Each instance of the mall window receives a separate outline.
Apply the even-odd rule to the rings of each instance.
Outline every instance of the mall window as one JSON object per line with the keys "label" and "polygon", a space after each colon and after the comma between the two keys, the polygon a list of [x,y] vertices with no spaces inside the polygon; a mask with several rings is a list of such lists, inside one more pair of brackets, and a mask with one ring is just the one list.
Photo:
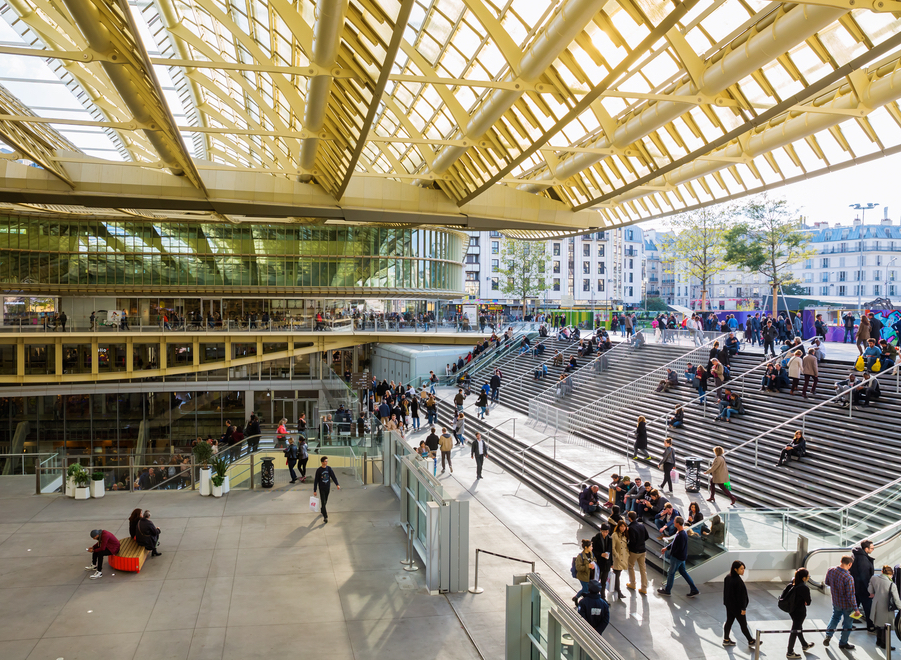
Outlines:
{"label": "mall window", "polygon": [[497,259],[492,259],[491,262],[491,268],[492,272],[498,272],[499,270],[499,260]]}
{"label": "mall window", "polygon": [[847,290],[846,286],[842,285],[841,284],[838,288],[838,295],[841,296],[847,296]]}
{"label": "mall window", "polygon": [[587,292],[591,290],[590,285],[590,280],[588,279],[583,279],[583,291]]}
{"label": "mall window", "polygon": [[584,260],[583,265],[583,274],[589,274],[590,272],[590,262]]}
{"label": "mall window", "polygon": [[880,285],[874,285],[873,290],[873,295],[875,296],[879,296],[881,295],[880,290],[881,292],[881,288]]}
{"label": "mall window", "polygon": [[882,281],[882,271],[880,270],[874,270],[872,279],[876,281]]}
{"label": "mall window", "polygon": [[553,291],[560,291],[560,278],[554,278],[553,281]]}
{"label": "mall window", "polygon": [[628,289],[629,293],[628,295],[631,297],[634,295],[633,291],[633,287],[629,287]]}
{"label": "mall window", "polygon": [[626,238],[629,242],[630,241],[634,240],[634,230],[630,229],[626,231]]}
{"label": "mall window", "polygon": [[634,267],[634,260],[630,258],[629,261],[628,267],[631,269],[635,268]]}
{"label": "mall window", "polygon": [[491,231],[490,230],[489,235],[491,238],[498,238],[501,236],[500,232],[496,231]]}
{"label": "mall window", "polygon": [[805,273],[804,278],[805,283],[810,283],[813,281],[813,277],[811,273]]}
{"label": "mall window", "polygon": [[602,262],[597,264],[597,273],[601,275],[605,274],[605,263]]}
{"label": "mall window", "polygon": [[553,256],[560,256],[560,244],[559,242],[555,242],[554,244],[553,242]]}
{"label": "mall window", "polygon": [[846,281],[847,277],[846,271],[840,271],[838,274],[838,281],[842,282]]}
{"label": "mall window", "polygon": [[583,249],[583,257],[590,257],[591,249],[591,245],[586,243],[582,245]]}
{"label": "mall window", "polygon": [[477,281],[479,278],[479,272],[466,271],[466,280],[469,281]]}
{"label": "mall window", "polygon": [[804,268],[807,269],[811,269],[813,266],[813,261],[812,259],[809,259],[805,260]]}
{"label": "mall window", "polygon": [[822,261],[821,267],[824,268],[829,268],[829,258],[823,258]]}
{"label": "mall window", "polygon": [[821,273],[821,281],[824,282],[828,282],[829,280],[829,273],[827,272],[823,272],[825,273]]}
{"label": "mall window", "polygon": [[839,262],[839,266],[840,268],[844,268],[846,266],[845,259],[844,257],[840,257]]}
{"label": "mall window", "polygon": [[598,279],[597,282],[597,288],[598,292],[604,292],[605,290],[605,281],[602,279]]}
{"label": "mall window", "polygon": [[828,295],[829,291],[829,287],[825,286],[824,286],[820,288],[820,294],[823,295]]}
{"label": "mall window", "polygon": [[499,290],[499,278],[495,277],[491,277],[491,291],[495,291]]}
{"label": "mall window", "polygon": [[470,244],[469,242],[470,247],[479,247],[480,243],[480,237],[476,235],[477,236],[471,236],[470,239]]}
{"label": "mall window", "polygon": [[633,278],[634,273],[629,273],[629,280],[628,280],[631,284],[634,281]]}
{"label": "mall window", "polygon": [[598,257],[603,258],[605,255],[605,245],[601,244],[599,246],[598,244],[597,255]]}
{"label": "mall window", "polygon": [[605,232],[598,232],[595,234],[596,240],[605,240]]}
{"label": "mall window", "polygon": [[499,252],[499,242],[497,241],[492,241],[491,244],[491,253],[494,254],[498,254]]}

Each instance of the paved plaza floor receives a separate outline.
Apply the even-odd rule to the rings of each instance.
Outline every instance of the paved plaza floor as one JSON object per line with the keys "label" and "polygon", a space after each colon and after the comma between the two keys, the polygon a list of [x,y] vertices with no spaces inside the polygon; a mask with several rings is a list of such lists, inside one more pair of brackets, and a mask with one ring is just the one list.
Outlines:
{"label": "paved plaza floor", "polygon": [[[0,477],[0,659],[5,660],[208,660],[246,660],[256,658],[315,658],[319,660],[366,660],[425,657],[452,660],[479,658],[446,597],[427,595],[422,572],[406,573],[399,563],[405,554],[405,536],[399,525],[399,503],[392,490],[379,486],[364,489],[338,471],[343,487],[329,498],[330,523],[308,512],[311,484],[270,491],[233,491],[219,500],[190,492],[110,493],[104,499],[79,502],[60,496],[34,496],[34,477]],[[161,532],[161,556],[148,558],[140,574],[115,571],[106,565],[101,579],[88,580],[90,531],[100,527],[127,538],[127,515],[136,507],[149,509]]]}

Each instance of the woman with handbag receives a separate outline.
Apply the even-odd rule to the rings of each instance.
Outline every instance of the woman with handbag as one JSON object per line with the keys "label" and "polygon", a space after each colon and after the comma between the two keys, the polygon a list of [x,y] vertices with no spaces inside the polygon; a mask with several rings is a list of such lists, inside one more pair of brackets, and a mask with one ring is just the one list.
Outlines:
{"label": "woman with handbag", "polygon": [[709,502],[715,502],[715,491],[718,484],[722,492],[731,498],[731,505],[735,505],[736,499],[732,492],[725,485],[729,480],[728,470],[724,456],[724,451],[722,447],[718,446],[713,449],[715,458],[711,466],[704,474],[710,475],[710,497],[706,500]]}
{"label": "woman with handbag", "polygon": [[637,422],[637,426],[634,432],[633,460],[637,460],[639,452],[643,454],[645,459],[649,459],[650,455],[647,449],[647,437],[646,420],[644,416],[639,416]]}
{"label": "woman with handbag", "polygon": [[807,643],[804,638],[802,630],[807,614],[807,608],[811,603],[810,588],[806,585],[809,578],[809,573],[807,569],[801,568],[796,571],[792,584],[789,599],[789,607],[788,612],[791,618],[791,630],[786,658],[790,660],[799,660],[802,656],[794,651],[795,642],[799,640],[805,652],[814,646],[813,642]]}
{"label": "woman with handbag", "polygon": [[895,612],[901,604],[901,598],[893,579],[894,571],[891,566],[884,565],[881,572],[870,579],[868,589],[871,599],[870,616],[876,628],[876,646],[886,650],[886,644],[890,645],[892,640],[886,638],[886,624],[894,624]]}

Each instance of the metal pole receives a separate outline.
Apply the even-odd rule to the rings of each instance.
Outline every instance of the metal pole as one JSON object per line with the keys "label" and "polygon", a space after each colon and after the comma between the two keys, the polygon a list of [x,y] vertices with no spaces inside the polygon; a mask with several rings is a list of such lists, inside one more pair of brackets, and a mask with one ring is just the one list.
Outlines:
{"label": "metal pole", "polygon": [[191,489],[192,491],[196,489],[196,481],[195,472],[196,464],[195,464],[193,455],[192,453],[191,462],[191,468],[190,472],[191,482]]}
{"label": "metal pole", "polygon": [[363,486],[366,486],[367,484],[366,466],[367,462],[367,453],[366,451],[363,452],[362,475]]}
{"label": "metal pole", "polygon": [[129,455],[129,465],[130,487],[130,492],[134,492],[134,455]]}
{"label": "metal pole", "polygon": [[754,660],[759,660],[760,656],[760,646],[761,638],[760,640],[761,635],[760,630],[757,630],[756,633],[755,641]]}
{"label": "metal pole", "polygon": [[40,464],[40,459],[36,458],[34,462],[36,482],[36,495],[41,495],[40,469],[41,471]]}
{"label": "metal pole", "polygon": [[475,566],[475,582],[474,587],[469,589],[469,592],[475,594],[480,594],[484,592],[484,590],[478,586],[479,580],[479,555],[481,551],[480,549],[476,549]]}
{"label": "metal pole", "polygon": [[892,640],[891,636],[892,632],[892,624],[885,624],[885,660],[892,660]]}

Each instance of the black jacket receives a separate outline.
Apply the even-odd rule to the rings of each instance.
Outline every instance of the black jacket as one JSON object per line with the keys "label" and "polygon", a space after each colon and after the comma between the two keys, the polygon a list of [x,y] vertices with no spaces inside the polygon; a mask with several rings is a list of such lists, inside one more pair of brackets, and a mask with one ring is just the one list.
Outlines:
{"label": "black jacket", "polygon": [[609,623],[609,605],[597,594],[588,594],[581,599],[577,606],[580,615],[597,631],[599,635],[602,635]]}
{"label": "black jacket", "polygon": [[437,435],[431,432],[425,439],[426,446],[432,451],[437,451],[439,446],[439,439]]}
{"label": "black jacket", "polygon": [[497,389],[501,386],[501,381],[500,377],[495,373],[490,380],[490,387],[493,389]]}
{"label": "black jacket", "polygon": [[800,614],[806,614],[806,609],[811,603],[811,596],[809,587],[806,583],[802,582],[794,586],[791,593],[789,614],[794,617]]}
{"label": "black jacket", "polygon": [[746,587],[741,576],[730,574],[724,580],[723,603],[729,613],[739,613],[743,610],[746,610],[749,603],[749,599]]}
{"label": "black jacket", "polygon": [[[593,553],[601,573],[609,570],[612,565],[613,556],[612,545],[612,539],[609,533],[605,538],[599,531],[592,539]],[[608,556],[605,558],[601,556],[606,552]]]}
{"label": "black jacket", "polygon": [[138,522],[137,527],[136,542],[141,546],[151,550],[155,550],[159,537],[160,531],[151,520],[142,517]]}
{"label": "black jacket", "polygon": [[646,552],[646,548],[645,544],[648,538],[648,533],[642,521],[638,520],[628,526],[628,531],[629,538],[628,543],[628,548],[630,553],[642,553]]}
{"label": "black jacket", "polygon": [[635,433],[635,439],[634,448],[647,450],[647,434],[646,423],[640,422],[637,427]]}
{"label": "black jacket", "polygon": [[852,555],[854,559],[850,572],[854,579],[856,591],[859,593],[862,591],[867,592],[869,583],[875,571],[872,556],[867,553],[859,546],[852,549]]}

